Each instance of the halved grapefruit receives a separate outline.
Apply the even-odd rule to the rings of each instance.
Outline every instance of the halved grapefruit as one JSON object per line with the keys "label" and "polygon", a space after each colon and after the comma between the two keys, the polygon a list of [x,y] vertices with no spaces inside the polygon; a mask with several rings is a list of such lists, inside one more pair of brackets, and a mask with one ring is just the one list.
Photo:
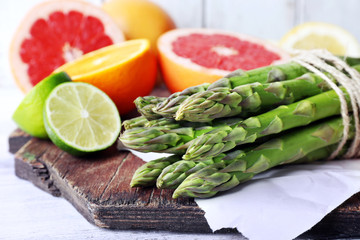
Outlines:
{"label": "halved grapefruit", "polygon": [[13,38],[10,50],[10,62],[13,74],[18,86],[26,93],[35,85],[50,74],[57,68],[65,63],[73,60],[84,54],[109,45],[123,41],[124,37],[123,33],[109,15],[108,15],[99,7],[83,1],[73,0],[53,0],[39,4],[32,9],[22,21],[18,29]]}
{"label": "halved grapefruit", "polygon": [[278,63],[289,58],[289,55],[281,49],[266,41],[245,35],[226,31],[211,29],[176,29],[165,33],[158,40],[158,46],[160,63],[164,80],[167,86],[171,92],[181,91],[186,88],[208,82],[213,82],[233,71],[239,69],[248,70],[269,65]]}

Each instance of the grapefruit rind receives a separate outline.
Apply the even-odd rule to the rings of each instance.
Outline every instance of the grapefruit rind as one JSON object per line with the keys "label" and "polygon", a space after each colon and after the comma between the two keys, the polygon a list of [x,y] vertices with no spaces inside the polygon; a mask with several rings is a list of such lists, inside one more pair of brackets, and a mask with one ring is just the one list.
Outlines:
{"label": "grapefruit rind", "polygon": [[211,29],[181,28],[183,29],[175,29],[167,32],[160,36],[157,43],[159,54],[159,58],[163,76],[166,84],[170,91],[173,92],[181,91],[188,87],[201,84],[207,82],[213,82],[230,73],[232,71],[228,71],[214,68],[208,68],[192,62],[190,59],[181,57],[174,53],[172,49],[172,44],[178,37],[185,36],[192,34],[204,34],[208,35],[217,34],[222,34],[231,36],[263,46],[267,50],[275,53],[281,58],[271,63],[273,64],[279,64],[291,58],[287,52],[269,42],[253,37],[223,30]]}
{"label": "grapefruit rind", "polygon": [[42,18],[47,19],[50,14],[55,11],[62,11],[66,13],[72,10],[78,11],[84,14],[84,16],[94,16],[102,21],[104,26],[104,33],[112,39],[115,43],[124,41],[125,38],[123,34],[111,17],[104,12],[101,8],[81,0],[54,0],[44,2],[33,7],[23,19],[15,33],[12,40],[9,57],[11,65],[11,69],[17,85],[22,91],[26,93],[33,87],[27,74],[28,66],[22,60],[19,54],[22,41],[30,36],[30,29],[36,20]]}

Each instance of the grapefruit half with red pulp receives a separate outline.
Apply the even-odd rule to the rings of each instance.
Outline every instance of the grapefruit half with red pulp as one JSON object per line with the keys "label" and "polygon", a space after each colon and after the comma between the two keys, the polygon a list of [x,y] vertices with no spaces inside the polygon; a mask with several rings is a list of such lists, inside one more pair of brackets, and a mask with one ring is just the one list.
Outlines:
{"label": "grapefruit half with red pulp", "polygon": [[241,34],[211,29],[176,29],[163,34],[158,40],[158,45],[161,68],[164,80],[170,91],[174,92],[181,91],[188,87],[201,84],[207,82],[213,82],[233,71],[239,69],[248,70],[278,63],[289,58],[289,55],[283,50],[267,41]]}
{"label": "grapefruit half with red pulp", "polygon": [[92,51],[124,40],[124,36],[122,32],[111,18],[99,7],[83,1],[71,0],[54,0],[39,4],[32,9],[22,21],[18,29],[13,38],[10,50],[10,62],[13,74],[18,86],[26,93],[35,85],[50,74],[57,68],[67,62],[74,60],[82,55]]}

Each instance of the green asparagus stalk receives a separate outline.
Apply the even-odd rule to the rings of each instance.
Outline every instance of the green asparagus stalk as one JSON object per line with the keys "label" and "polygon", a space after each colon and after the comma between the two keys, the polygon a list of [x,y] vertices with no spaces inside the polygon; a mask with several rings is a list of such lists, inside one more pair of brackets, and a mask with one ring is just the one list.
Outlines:
{"label": "green asparagus stalk", "polygon": [[191,141],[201,135],[220,127],[226,126],[230,126],[235,123],[239,122],[239,118],[223,119],[219,119],[219,121],[210,122],[205,124],[203,123],[178,122],[174,120],[162,118],[160,119],[150,121],[143,127],[128,129],[121,134],[118,143],[118,148],[121,149],[128,148],[143,152],[161,152],[179,154],[184,154]]}
{"label": "green asparagus stalk", "polygon": [[123,121],[123,125],[122,123],[124,129],[127,130],[134,128],[141,127],[145,127],[145,126],[148,122],[148,121],[144,116],[141,116],[137,117]]}
{"label": "green asparagus stalk", "polygon": [[[123,122],[123,126],[125,130],[129,130],[135,128],[144,128],[162,126],[168,126],[175,127],[179,126],[180,122],[178,122],[172,119],[162,118],[151,120],[147,120],[146,117],[142,116],[141,116],[126,120]],[[195,123],[191,125],[196,125],[201,126],[201,124],[197,124]],[[190,125],[188,124],[183,124],[186,125]]]}
{"label": "green asparagus stalk", "polygon": [[[280,164],[301,164],[314,162],[320,160],[327,160],[332,153],[337,149],[338,145],[339,144],[334,144],[313,151],[301,158],[295,161],[287,162],[286,161]],[[341,150],[336,158],[340,158],[344,155],[350,144],[346,144],[342,150]]]}
{"label": "green asparagus stalk", "polygon": [[[333,144],[337,143],[341,140],[343,133],[342,117],[335,117],[337,118],[327,119],[318,123],[312,124],[308,127],[295,130],[271,140],[248,152],[242,157],[230,163],[223,162],[212,164],[188,176],[178,187],[173,194],[173,198],[182,197],[197,197],[204,198],[213,196],[220,191],[224,191],[232,188],[245,181],[249,180],[255,175],[268,169],[283,163],[294,161],[300,159],[309,153]],[[349,138],[352,138],[354,134],[354,129],[352,126]]]}
{"label": "green asparagus stalk", "polygon": [[307,73],[302,76],[295,79],[280,82],[266,83],[254,83],[242,85],[234,88],[222,87],[210,89],[206,91],[192,95],[180,105],[175,118],[177,120],[185,120],[195,122],[205,122],[210,121],[216,118],[227,117],[238,115],[244,117],[256,114],[283,104],[289,104],[307,97],[313,96],[322,92],[330,90],[330,88],[321,77],[311,73]]}
{"label": "green asparagus stalk", "polygon": [[177,155],[172,155],[172,156],[160,158],[160,159],[153,160],[146,163],[139,167],[135,172],[132,178],[130,185],[132,187],[145,186],[154,186],[158,177],[161,173],[163,169],[172,164],[176,162],[181,160],[181,156]]}
{"label": "green asparagus stalk", "polygon": [[137,109],[140,114],[146,118],[146,119],[151,120],[157,119],[162,117],[162,116],[154,112],[153,110],[157,105],[161,103],[167,99],[166,97],[146,96],[144,97],[140,97],[136,98],[134,102]]}
{"label": "green asparagus stalk", "polygon": [[[184,160],[206,158],[209,156],[214,156],[232,149],[236,146],[247,143],[251,143],[260,138],[272,134],[279,133],[283,131],[297,127],[306,125],[317,120],[340,114],[340,100],[334,89],[311,97],[289,105],[283,105],[265,113],[252,117],[233,125],[221,127],[200,136],[191,143],[183,157]],[[348,103],[350,102],[348,94],[345,92],[345,96]]]}
{"label": "green asparagus stalk", "polygon": [[190,96],[196,93],[205,91],[209,87],[210,83],[205,83],[200,85],[187,88],[181,92],[178,92],[174,93],[167,98],[163,101],[159,103],[154,107],[152,109],[153,113],[163,117],[169,118],[173,118],[180,104]]}
{"label": "green asparagus stalk", "polygon": [[221,87],[231,89],[241,85],[258,82],[261,83],[269,83],[279,81],[283,81],[289,79],[293,79],[302,75],[308,72],[308,70],[300,65],[294,62],[290,62],[285,64],[273,66],[268,66],[247,71],[237,70],[209,85],[201,85],[194,87],[186,89],[182,92],[173,94],[165,101],[157,106],[153,111],[165,117],[173,118],[181,103],[185,101],[189,97],[200,92],[203,92],[207,90]]}

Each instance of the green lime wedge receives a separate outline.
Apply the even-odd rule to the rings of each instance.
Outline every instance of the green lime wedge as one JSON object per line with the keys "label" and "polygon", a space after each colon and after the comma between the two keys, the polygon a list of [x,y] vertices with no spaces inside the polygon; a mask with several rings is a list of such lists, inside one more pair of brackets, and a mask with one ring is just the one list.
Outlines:
{"label": "green lime wedge", "polygon": [[73,155],[80,156],[90,152],[100,151],[109,147],[115,142],[120,132],[121,126],[121,122],[118,110],[113,102],[104,92],[92,85],[80,82],[70,82],[61,84],[54,88],[46,100],[44,110],[44,119],[46,130],[53,143],[63,150]]}
{"label": "green lime wedge", "polygon": [[62,83],[71,81],[70,77],[64,72],[60,72],[51,75],[44,79],[35,86],[31,90],[24,98],[15,111],[12,118],[18,126],[22,130],[35,137],[44,138],[48,137],[44,124],[43,119],[43,108],[45,101],[47,97],[54,88],[58,85]]}

